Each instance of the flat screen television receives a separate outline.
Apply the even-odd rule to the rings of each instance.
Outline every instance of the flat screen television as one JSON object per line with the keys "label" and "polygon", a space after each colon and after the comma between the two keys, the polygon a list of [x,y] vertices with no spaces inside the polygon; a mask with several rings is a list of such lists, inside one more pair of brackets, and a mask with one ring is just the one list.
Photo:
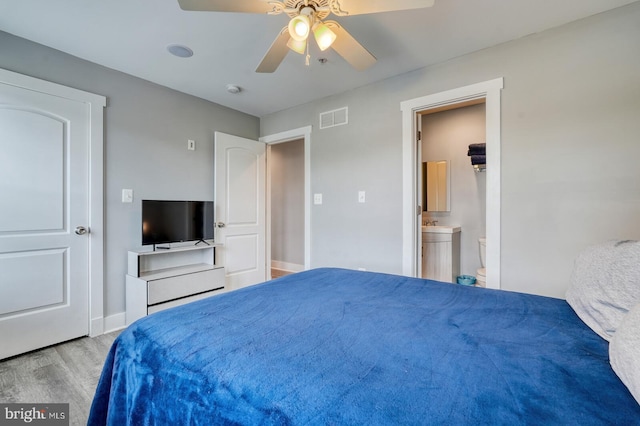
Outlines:
{"label": "flat screen television", "polygon": [[214,206],[213,201],[179,201],[157,200],[142,200],[142,245],[151,245],[190,241],[201,241],[214,239]]}

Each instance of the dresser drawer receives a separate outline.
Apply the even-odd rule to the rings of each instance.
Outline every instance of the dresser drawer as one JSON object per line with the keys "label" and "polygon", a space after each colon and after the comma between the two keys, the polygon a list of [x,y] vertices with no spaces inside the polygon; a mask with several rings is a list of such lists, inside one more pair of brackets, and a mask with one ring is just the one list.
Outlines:
{"label": "dresser drawer", "polygon": [[218,268],[200,272],[185,274],[156,280],[148,281],[148,305],[152,305],[207,291],[224,287],[225,277],[224,268]]}

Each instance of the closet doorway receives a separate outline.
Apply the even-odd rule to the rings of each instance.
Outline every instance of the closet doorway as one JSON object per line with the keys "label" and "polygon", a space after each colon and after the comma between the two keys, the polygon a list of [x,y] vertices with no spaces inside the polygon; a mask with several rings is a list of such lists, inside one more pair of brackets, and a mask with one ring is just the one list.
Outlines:
{"label": "closet doorway", "polygon": [[486,149],[487,155],[486,176],[486,263],[488,288],[500,288],[500,207],[501,203],[500,174],[501,150],[500,129],[501,91],[503,87],[503,77],[480,83],[401,102],[403,138],[403,274],[410,276],[418,276],[420,269],[422,210],[419,177],[422,164],[421,151],[419,138],[423,114],[430,110],[452,108],[462,104],[482,100],[486,105]]}

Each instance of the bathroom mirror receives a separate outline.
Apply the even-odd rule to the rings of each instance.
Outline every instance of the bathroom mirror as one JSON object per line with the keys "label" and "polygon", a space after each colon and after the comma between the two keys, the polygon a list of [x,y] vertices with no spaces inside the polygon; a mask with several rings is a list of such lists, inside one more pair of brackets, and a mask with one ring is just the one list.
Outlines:
{"label": "bathroom mirror", "polygon": [[450,211],[450,169],[448,160],[441,160],[439,161],[431,161],[423,162],[422,176],[423,178],[423,210],[429,212],[446,212]]}

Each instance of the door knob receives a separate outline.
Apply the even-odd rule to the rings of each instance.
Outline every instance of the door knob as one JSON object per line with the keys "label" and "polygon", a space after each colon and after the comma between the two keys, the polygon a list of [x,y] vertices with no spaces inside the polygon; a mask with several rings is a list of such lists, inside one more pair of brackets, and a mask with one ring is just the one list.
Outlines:
{"label": "door knob", "polygon": [[87,233],[88,233],[88,229],[82,226],[77,226],[75,229],[75,233],[78,235],[83,235]]}
{"label": "door knob", "polygon": [[218,228],[223,228],[225,227],[225,223],[221,222],[219,222],[216,224]]}

